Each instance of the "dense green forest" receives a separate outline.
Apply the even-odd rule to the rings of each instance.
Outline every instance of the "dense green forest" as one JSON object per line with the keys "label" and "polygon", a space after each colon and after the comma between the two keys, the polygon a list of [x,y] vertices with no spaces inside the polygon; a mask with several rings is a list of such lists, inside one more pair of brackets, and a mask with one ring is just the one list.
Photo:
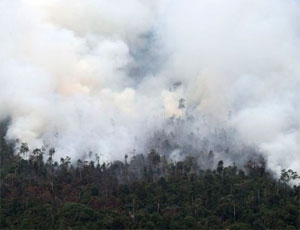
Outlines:
{"label": "dense green forest", "polygon": [[[126,155],[123,162],[99,163],[99,158],[95,161],[78,161],[72,164],[70,158],[61,158],[59,162],[54,162],[55,150],[51,149],[47,152],[41,149],[29,150],[26,144],[22,145],[14,155],[14,145],[5,142],[2,133],[0,146],[1,166],[1,220],[1,229],[146,229],[300,229],[299,214],[299,198],[300,186],[291,186],[287,183],[299,176],[291,170],[283,171],[280,180],[274,179],[270,173],[266,170],[264,161],[256,162],[249,161],[242,171],[234,165],[226,166],[220,160],[215,170],[201,170],[192,156],[187,156],[185,160],[174,163],[167,162],[165,158],[154,151],[144,155],[137,155],[129,160]],[[28,156],[25,160],[21,155]]]}

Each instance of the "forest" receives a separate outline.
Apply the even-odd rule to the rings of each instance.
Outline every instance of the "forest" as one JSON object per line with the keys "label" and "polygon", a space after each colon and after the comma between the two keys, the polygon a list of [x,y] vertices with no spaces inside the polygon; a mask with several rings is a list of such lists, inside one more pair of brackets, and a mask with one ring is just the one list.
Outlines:
{"label": "forest", "polygon": [[[96,161],[78,161],[74,163],[69,157],[61,158],[59,162],[54,161],[55,149],[46,150],[40,149],[30,150],[24,142],[16,151],[13,143],[7,143],[4,139],[4,133],[1,133],[0,153],[1,167],[0,175],[1,197],[1,211],[0,215],[1,229],[296,229],[300,229],[299,210],[300,185],[291,185],[291,181],[299,178],[296,172],[289,170],[283,170],[280,179],[276,179],[266,168],[266,164],[262,158],[259,162],[249,161],[241,170],[234,164],[225,166],[223,161],[219,161],[216,168],[203,170],[198,165],[193,156],[187,156],[183,161],[175,162],[168,162],[165,157],[153,150],[146,154],[137,154],[129,160],[128,156],[124,155],[124,161],[116,161],[109,163],[104,163],[96,156]],[[213,155],[212,151],[207,155]]]}
{"label": "forest", "polygon": [[91,230],[102,229],[223,229],[228,230],[255,229],[300,229],[300,0],[59,0],[0,0],[0,230],[31,229]]}

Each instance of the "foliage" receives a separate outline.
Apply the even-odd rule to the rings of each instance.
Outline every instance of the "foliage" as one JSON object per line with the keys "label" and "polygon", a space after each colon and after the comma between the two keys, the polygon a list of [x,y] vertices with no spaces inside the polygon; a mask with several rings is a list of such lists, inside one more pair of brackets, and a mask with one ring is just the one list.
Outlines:
{"label": "foliage", "polygon": [[[169,163],[155,151],[151,151],[147,156],[141,155],[136,155],[127,163],[127,156],[124,163],[119,161],[108,164],[103,164],[79,160],[76,167],[72,166],[70,158],[62,158],[59,163],[54,161],[55,150],[51,149],[47,154],[41,149],[37,149],[31,152],[26,144],[22,144],[18,154],[14,154],[14,145],[5,142],[3,136],[0,143],[1,171],[1,210],[0,215],[1,229],[141,229],[286,229],[299,229],[299,196],[300,186],[289,187],[286,183],[298,178],[297,174],[291,170],[283,170],[281,180],[274,179],[270,173],[266,171],[264,164],[256,164],[252,162],[247,165],[247,174],[242,170],[238,170],[235,165],[225,166],[221,160],[215,170],[202,170],[198,168],[194,158],[189,156],[183,161],[175,163]],[[29,157],[23,158],[24,153]]]}

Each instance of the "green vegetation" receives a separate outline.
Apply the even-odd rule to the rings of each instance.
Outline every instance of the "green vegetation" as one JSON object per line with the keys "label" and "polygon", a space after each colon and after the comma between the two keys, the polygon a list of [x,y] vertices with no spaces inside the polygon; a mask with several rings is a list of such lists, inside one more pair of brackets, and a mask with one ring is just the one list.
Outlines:
{"label": "green vegetation", "polygon": [[77,161],[76,167],[71,164],[70,158],[62,158],[59,163],[53,161],[54,149],[45,154],[43,150],[37,149],[31,152],[29,158],[25,160],[20,155],[25,154],[29,155],[29,148],[23,143],[17,156],[13,154],[13,145],[5,143],[2,137],[0,150],[1,162],[1,211],[0,215],[1,229],[141,229],[251,229],[299,229],[299,198],[300,186],[291,187],[285,183],[298,178],[297,174],[291,170],[283,171],[281,180],[276,180],[266,171],[264,162],[259,163],[249,162],[243,171],[232,165],[225,168],[221,160],[215,170],[203,170],[199,169],[194,158],[190,156],[183,161],[175,163],[167,163],[166,159],[153,151],[146,156],[137,155],[127,162],[127,155],[124,163],[119,161],[108,164],[89,161]]}

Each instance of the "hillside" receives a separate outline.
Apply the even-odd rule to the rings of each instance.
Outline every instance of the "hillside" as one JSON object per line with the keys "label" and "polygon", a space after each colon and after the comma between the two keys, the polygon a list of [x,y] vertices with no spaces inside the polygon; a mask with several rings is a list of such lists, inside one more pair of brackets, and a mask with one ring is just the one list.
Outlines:
{"label": "hillside", "polygon": [[76,164],[71,164],[70,158],[61,159],[59,163],[53,161],[53,149],[47,154],[38,149],[31,152],[28,160],[22,159],[21,154],[29,154],[27,146],[23,144],[19,150],[19,155],[13,155],[13,144],[6,144],[2,137],[1,146],[1,229],[141,229],[280,229],[299,229],[299,196],[300,186],[290,187],[285,183],[298,176],[292,171],[284,171],[280,180],[274,179],[270,173],[266,171],[264,162],[248,162],[244,170],[238,169],[235,165],[225,166],[221,160],[215,170],[201,170],[197,165],[193,157],[188,157],[183,161],[175,163],[167,163],[164,157],[153,151],[146,155],[137,155],[128,162],[125,155],[125,162],[117,161],[109,164],[78,160]]}

